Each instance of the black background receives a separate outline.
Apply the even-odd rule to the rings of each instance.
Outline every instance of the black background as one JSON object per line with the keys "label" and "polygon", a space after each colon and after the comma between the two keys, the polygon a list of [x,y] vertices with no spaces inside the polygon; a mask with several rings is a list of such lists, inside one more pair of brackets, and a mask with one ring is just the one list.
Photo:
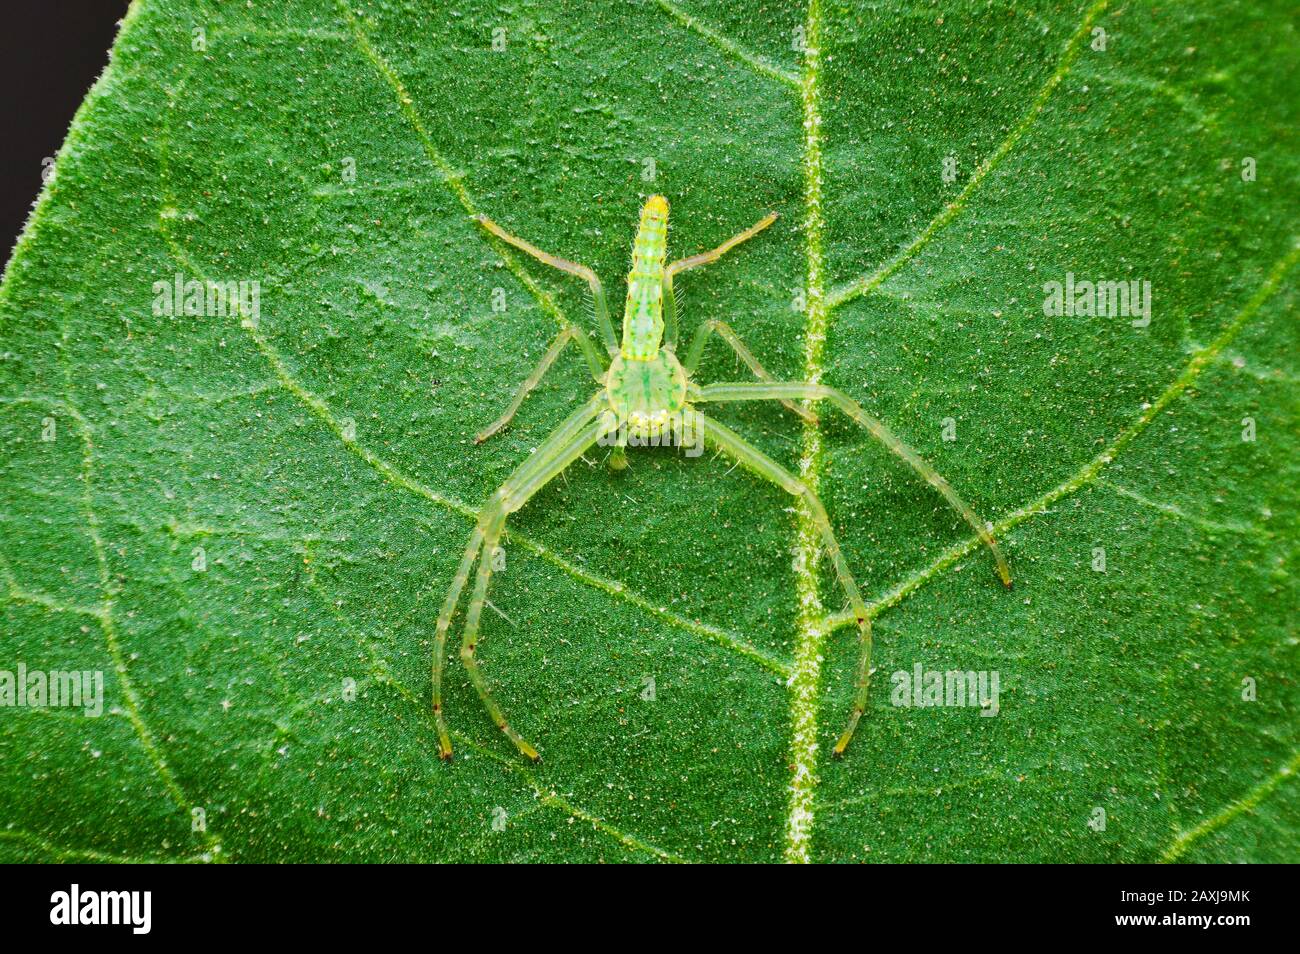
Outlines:
{"label": "black background", "polygon": [[[80,945],[187,945],[199,939],[202,951],[256,938],[261,948],[319,951],[369,951],[381,946],[505,947],[509,936],[522,931],[524,944],[573,947],[595,934],[602,948],[697,947],[713,942],[735,949],[757,934],[764,949],[793,940],[800,950],[819,954],[833,947],[865,952],[882,947],[914,954],[981,953],[1008,950],[1071,951],[1099,941],[1126,949],[1272,952],[1294,947],[1294,874],[1286,866],[871,866],[804,872],[730,868],[725,874],[622,868],[596,874],[580,865],[549,872],[406,866],[375,868],[351,866],[67,866],[4,870],[14,883],[0,893],[0,918],[4,940],[16,950],[77,950]],[[126,926],[51,926],[51,892],[68,890],[74,881],[83,890],[151,890],[152,931],[138,937]],[[1248,890],[1249,901],[1214,905],[1121,903],[1120,891],[1165,891]],[[1116,914],[1249,914],[1250,926],[1116,926]]]}
{"label": "black background", "polygon": [[3,6],[4,27],[0,30],[0,75],[3,79],[0,112],[3,146],[0,150],[0,255],[6,262],[42,185],[42,158],[54,156],[62,144],[75,111],[106,65],[119,20],[126,12],[127,0],[12,0]]}

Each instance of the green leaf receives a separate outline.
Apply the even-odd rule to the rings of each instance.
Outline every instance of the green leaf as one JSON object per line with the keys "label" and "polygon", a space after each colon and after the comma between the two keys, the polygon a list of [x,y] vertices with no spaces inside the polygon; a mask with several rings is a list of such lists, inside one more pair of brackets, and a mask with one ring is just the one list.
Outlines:
{"label": "green leaf", "polygon": [[[26,706],[0,711],[0,859],[721,861],[854,860],[1297,861],[1297,489],[1300,485],[1296,23],[1286,3],[1030,3],[735,5],[701,1],[430,7],[412,2],[135,2],[104,74],[84,103],[0,288],[0,669],[103,671],[105,714]],[[922,480],[829,406],[808,426],[777,405],[721,405],[716,415],[817,486],[876,623],[871,705],[843,761],[826,757],[850,708],[858,641],[805,510],[726,460],[643,450],[617,475],[592,452],[512,518],[479,655],[511,722],[545,754],[526,765],[485,714],[453,652],[446,703],[458,756],[439,762],[429,702],[433,624],[480,505],[593,387],[577,353],[566,354],[505,433],[474,446],[567,319],[595,333],[581,285],[491,240],[469,217],[479,211],[544,248],[594,267],[618,301],[637,209],[652,190],[673,201],[671,254],[704,251],[775,209],[778,224],[711,267],[682,277],[685,325],[724,317],[777,377],[837,385],[931,460],[1001,538],[1017,582],[1006,592],[968,528]],[[1045,283],[1075,279],[1150,281],[1151,317],[1045,314]],[[998,708],[894,706],[897,682],[915,669],[998,673]],[[258,281],[257,315],[156,315],[156,284]],[[743,380],[748,372],[715,343],[698,379]]]}

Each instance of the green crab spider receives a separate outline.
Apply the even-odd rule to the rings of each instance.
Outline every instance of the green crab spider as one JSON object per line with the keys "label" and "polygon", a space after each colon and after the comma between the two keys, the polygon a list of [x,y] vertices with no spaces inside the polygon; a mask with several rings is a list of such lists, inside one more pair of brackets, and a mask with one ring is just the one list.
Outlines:
{"label": "green crab spider", "polygon": [[[827,512],[814,491],[784,467],[730,429],[694,409],[697,403],[775,400],[807,420],[817,420],[809,409],[794,402],[828,401],[914,469],[956,509],[991,551],[1002,583],[1011,587],[1010,569],[989,530],[941,475],[887,428],[841,391],[816,383],[776,381],[729,326],[716,318],[701,323],[682,362],[677,358],[677,307],[673,282],[676,275],[710,263],[767,228],[778,218],[774,212],[710,251],[666,264],[668,202],[657,194],[644,204],[633,246],[621,340],[615,338],[603,285],[591,268],[548,254],[481,215],[474,218],[487,232],[544,263],[589,283],[597,325],[607,356],[580,330],[568,324],[561,330],[501,416],[475,437],[476,445],[504,429],[570,341],[581,349],[599,390],[553,431],[495,492],[481,510],[437,620],[432,663],[433,708],[441,758],[451,758],[452,747],[443,712],[442,691],[447,636],[461,596],[477,563],[459,652],[475,690],[494,722],[525,757],[536,762],[540,753],[511,726],[489,688],[475,656],[495,551],[508,517],[597,443],[612,445],[611,465],[625,466],[624,447],[684,441],[693,436],[804,502],[821,536],[859,630],[861,646],[855,681],[855,699],[849,720],[833,751],[839,757],[848,745],[867,706],[872,639],[870,619],[858,587],[834,534]],[[750,369],[756,381],[700,385],[691,380],[711,334],[720,337]]]}

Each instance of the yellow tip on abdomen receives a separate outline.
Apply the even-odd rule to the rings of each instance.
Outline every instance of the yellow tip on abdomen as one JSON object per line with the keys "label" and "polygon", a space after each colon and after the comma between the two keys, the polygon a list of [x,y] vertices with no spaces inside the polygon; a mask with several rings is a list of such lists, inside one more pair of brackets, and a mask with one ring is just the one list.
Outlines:
{"label": "yellow tip on abdomen", "polygon": [[667,217],[669,210],[669,206],[665,197],[661,195],[653,195],[646,202],[642,212],[642,216],[653,215],[659,217]]}

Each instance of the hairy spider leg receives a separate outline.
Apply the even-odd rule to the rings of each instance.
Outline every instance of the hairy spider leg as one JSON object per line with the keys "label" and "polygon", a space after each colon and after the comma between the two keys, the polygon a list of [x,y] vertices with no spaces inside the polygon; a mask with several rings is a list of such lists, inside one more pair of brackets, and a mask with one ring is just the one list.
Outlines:
{"label": "hairy spider leg", "polygon": [[[597,275],[589,267],[549,254],[528,242],[507,232],[485,215],[479,214],[472,218],[494,235],[547,265],[581,278],[587,282],[591,290],[598,329],[608,352],[612,356],[618,352],[618,344],[610,317],[604,289]],[[593,373],[598,375],[599,371],[593,365]]]}
{"label": "hairy spider leg", "polygon": [[[730,383],[710,385],[697,389],[692,396],[701,401],[736,401],[785,398],[828,399],[908,464],[941,493],[975,530],[980,539],[991,549],[996,562],[999,576],[1005,586],[1012,586],[1009,568],[993,536],[941,475],[880,422],[866,414],[858,404],[841,392],[822,385],[794,382],[774,383]],[[867,706],[869,689],[871,642],[868,628],[862,631],[864,635],[856,676],[856,691],[853,709],[847,726],[836,743],[833,754],[839,757],[845,751]]]}
{"label": "hairy spider leg", "polygon": [[[740,358],[760,380],[770,383],[777,383],[775,378],[764,368],[746,345],[727,323],[719,319],[708,319],[697,328],[683,365],[688,375],[693,375],[701,358],[710,334],[715,334],[726,342]],[[818,419],[814,413],[791,400],[785,399],[780,402],[786,407],[810,423],[816,423]]]}
{"label": "hairy spider leg", "polygon": [[825,550],[834,565],[837,576],[859,627],[862,641],[868,658],[871,644],[871,623],[859,590],[835,536],[827,512],[815,492],[803,482],[763,452],[723,425],[696,411],[696,416],[702,427],[706,443],[711,443],[723,453],[758,475],[776,484],[794,496],[802,498],[814,523],[822,535]]}
{"label": "hairy spider leg", "polygon": [[734,236],[712,250],[672,262],[665,268],[662,283],[666,346],[671,349],[676,349],[679,328],[677,300],[673,281],[676,274],[716,261],[729,250],[755,236],[776,221],[778,214],[773,212],[751,227]]}
{"label": "hairy spider leg", "polygon": [[[674,280],[676,274],[714,262],[731,249],[757,235],[778,219],[778,213],[770,213],[756,224],[732,237],[712,250],[672,262],[664,270],[663,295],[666,347],[675,349],[678,337],[678,311]],[[760,381],[775,381],[730,326],[720,319],[708,319],[697,328],[688,351],[684,366],[688,374],[694,374],[710,335],[715,334],[724,340]],[[782,402],[787,408],[810,422],[817,421],[815,414],[789,400]]]}
{"label": "hairy spider leg", "polygon": [[567,468],[608,431],[611,421],[602,413],[603,401],[594,397],[564,422],[506,481],[483,508],[461,567],[465,575],[458,573],[438,621],[434,652],[435,711],[439,722],[440,753],[445,759],[451,755],[450,741],[441,722],[441,684],[447,631],[476,550],[478,558],[478,568],[466,615],[460,655],[475,689],[494,722],[524,756],[535,761],[540,758],[536,750],[511,727],[491,692],[475,657],[480,621],[492,572],[492,555],[502,535],[507,516],[521,508],[552,479]]}
{"label": "hairy spider leg", "polygon": [[436,626],[432,664],[432,705],[439,742],[439,756],[446,760],[452,756],[452,745],[443,714],[442,697],[442,678],[444,669],[446,637],[458,600],[484,540],[484,523],[489,514],[483,513],[472,533],[460,564],[447,593]]}
{"label": "hairy spider leg", "polygon": [[858,404],[842,392],[824,385],[799,382],[736,382],[703,386],[693,392],[694,399],[707,402],[721,402],[792,398],[812,400],[828,399],[847,416],[866,430],[897,456],[909,464],[919,475],[940,492],[954,509],[958,511],[992,553],[996,563],[998,575],[1005,586],[1010,588],[1012,583],[1009,567],[996,541],[987,527],[941,475],[907,444],[900,439],[881,422],[867,414]]}
{"label": "hairy spider leg", "polygon": [[586,354],[593,376],[598,383],[603,382],[605,370],[593,345],[584,333],[570,325],[561,330],[533,371],[517,390],[509,406],[496,421],[475,436],[474,443],[480,444],[507,426],[531,391],[535,389],[569,341],[576,341]]}
{"label": "hairy spider leg", "polygon": [[871,670],[872,641],[871,636],[871,621],[869,616],[865,627],[860,627],[862,635],[860,652],[855,675],[855,697],[848,723],[838,739],[832,751],[834,757],[841,757],[852,739],[860,720],[866,709],[868,701]]}
{"label": "hairy spider leg", "polygon": [[[544,459],[554,445],[569,437],[595,416],[600,405],[595,399],[568,417],[524,464],[520,465],[498,492],[481,511],[460,565],[448,591],[436,625],[432,665],[433,707],[439,740],[440,756],[445,759],[451,757],[452,749],[442,710],[442,682],[445,665],[445,647],[447,635],[461,594],[485,539],[487,527],[495,515],[498,494],[512,486],[511,482],[526,478],[531,469]],[[492,554],[490,548],[486,556],[490,559]]]}

